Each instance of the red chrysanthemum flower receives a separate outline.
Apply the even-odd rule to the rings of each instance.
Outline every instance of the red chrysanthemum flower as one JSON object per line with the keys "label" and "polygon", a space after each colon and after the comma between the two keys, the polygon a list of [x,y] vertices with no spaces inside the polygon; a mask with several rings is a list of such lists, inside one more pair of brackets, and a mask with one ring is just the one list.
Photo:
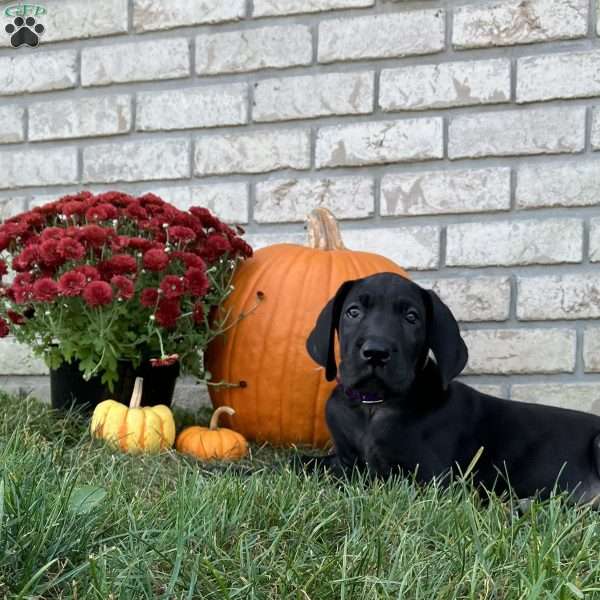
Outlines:
{"label": "red chrysanthemum flower", "polygon": [[0,261],[0,278],[8,273],[8,269],[6,264],[5,261],[1,260]]}
{"label": "red chrysanthemum flower", "polygon": [[59,242],[53,239],[49,239],[41,243],[39,247],[39,256],[42,263],[47,267],[54,268],[59,266],[64,263],[64,258],[59,248]]}
{"label": "red chrysanthemum flower", "polygon": [[219,222],[217,218],[213,216],[209,210],[205,208],[201,207],[192,207],[188,210],[192,215],[200,220],[202,224],[205,228],[215,227]]}
{"label": "red chrysanthemum flower", "polygon": [[75,272],[79,272],[83,274],[87,283],[94,281],[100,280],[100,272],[94,267],[90,265],[83,265],[74,269]]}
{"label": "red chrysanthemum flower", "polygon": [[177,251],[171,253],[172,258],[179,260],[185,264],[187,268],[193,267],[205,270],[206,265],[202,258],[191,252]]}
{"label": "red chrysanthemum flower", "polygon": [[126,274],[135,273],[137,270],[137,262],[134,257],[126,254],[121,254],[115,255],[110,259],[106,261],[112,271],[116,274]]}
{"label": "red chrysanthemum flower", "polygon": [[160,289],[163,293],[163,297],[169,299],[178,299],[185,293],[187,285],[184,279],[175,275],[167,275],[162,281],[160,285]]}
{"label": "red chrysanthemum flower", "polygon": [[82,258],[85,254],[85,249],[83,245],[77,241],[73,239],[69,238],[62,238],[58,243],[58,250],[61,255],[67,260],[78,260]]}
{"label": "red chrysanthemum flower", "polygon": [[177,225],[169,227],[168,232],[169,238],[177,242],[189,242],[195,240],[196,234],[191,228]]}
{"label": "red chrysanthemum flower", "polygon": [[111,283],[116,290],[116,296],[121,299],[128,300],[132,298],[134,294],[134,285],[132,281],[128,278],[122,275],[116,275],[111,279]]}
{"label": "red chrysanthemum flower", "polygon": [[51,302],[55,300],[59,293],[59,289],[57,283],[49,277],[44,277],[34,282],[32,291],[34,300],[40,302]]}
{"label": "red chrysanthemum flower", "polygon": [[97,248],[101,247],[112,233],[107,230],[95,224],[83,226],[78,232],[78,234],[81,240],[91,246]]}
{"label": "red chrysanthemum flower", "polygon": [[25,317],[22,315],[14,311],[9,309],[7,312],[7,315],[9,319],[13,324],[17,325],[21,325],[25,323]]}
{"label": "red chrysanthemum flower", "polygon": [[208,236],[206,242],[206,246],[214,252],[220,255],[231,250],[231,245],[228,239],[218,234],[212,234]]}
{"label": "red chrysanthemum flower", "polygon": [[192,317],[195,324],[200,325],[204,324],[204,320],[205,312],[202,303],[198,302],[194,305]]}
{"label": "red chrysanthemum flower", "polygon": [[151,366],[156,368],[170,366],[176,363],[179,358],[179,354],[174,354],[166,356],[159,359],[150,359]]}
{"label": "red chrysanthemum flower", "polygon": [[72,201],[63,203],[60,208],[60,212],[67,217],[71,217],[75,215],[79,216],[84,214],[87,209],[87,203],[79,201]]}
{"label": "red chrysanthemum flower", "polygon": [[9,235],[2,231],[0,233],[0,251],[3,251],[7,249],[12,241]]}
{"label": "red chrysanthemum flower", "polygon": [[133,202],[127,206],[124,212],[126,216],[135,220],[144,220],[149,217],[148,213],[138,202]]}
{"label": "red chrysanthemum flower", "polygon": [[31,301],[33,297],[32,292],[32,285],[28,285],[16,286],[13,285],[8,292],[14,299],[17,304],[25,304]]}
{"label": "red chrysanthemum flower", "polygon": [[251,246],[241,238],[236,237],[231,240],[231,243],[233,250],[245,257],[250,258],[253,254],[253,250]]}
{"label": "red chrysanthemum flower", "polygon": [[58,282],[58,285],[61,295],[68,297],[75,297],[81,295],[87,283],[84,273],[80,270],[74,270],[65,273],[61,276]]}
{"label": "red chrysanthemum flower", "polygon": [[200,297],[204,296],[210,287],[210,282],[204,270],[193,267],[187,270],[184,277],[188,288],[193,295]]}
{"label": "red chrysanthemum flower", "polygon": [[7,323],[4,319],[0,318],[0,338],[3,338],[9,335],[10,331],[9,327]]}
{"label": "red chrysanthemum flower", "polygon": [[143,257],[143,263],[146,268],[152,271],[159,271],[163,270],[169,265],[170,259],[167,253],[160,249],[151,249],[146,252]]}
{"label": "red chrysanthemum flower", "polygon": [[113,294],[111,286],[107,283],[103,281],[93,281],[87,285],[83,292],[83,298],[89,306],[94,307],[102,306],[110,303],[113,298]]}
{"label": "red chrysanthemum flower", "polygon": [[146,288],[141,292],[140,299],[140,304],[145,307],[152,308],[156,305],[159,297],[159,291],[155,288]]}
{"label": "red chrysanthemum flower", "polygon": [[128,238],[127,245],[129,247],[140,251],[145,252],[153,248],[155,243],[154,241],[138,237],[132,237]]}
{"label": "red chrysanthemum flower", "polygon": [[13,283],[14,286],[24,286],[29,285],[33,283],[33,276],[29,273],[20,273],[15,276]]}
{"label": "red chrysanthemum flower", "polygon": [[138,201],[140,205],[146,208],[150,206],[156,206],[161,207],[166,203],[162,199],[154,194],[150,193],[146,193],[138,198]]}
{"label": "red chrysanthemum flower", "polygon": [[36,245],[32,245],[26,247],[22,252],[13,259],[12,268],[17,272],[24,272],[29,270],[39,259],[39,247]]}
{"label": "red chrysanthemum flower", "polygon": [[65,237],[66,230],[61,228],[55,227],[48,227],[41,232],[40,237],[42,241],[53,240],[59,241]]}
{"label": "red chrysanthemum flower", "polygon": [[174,329],[177,323],[177,319],[181,314],[180,304],[178,300],[172,300],[164,298],[160,298],[158,305],[158,308],[155,314],[156,322],[161,326],[167,329]]}

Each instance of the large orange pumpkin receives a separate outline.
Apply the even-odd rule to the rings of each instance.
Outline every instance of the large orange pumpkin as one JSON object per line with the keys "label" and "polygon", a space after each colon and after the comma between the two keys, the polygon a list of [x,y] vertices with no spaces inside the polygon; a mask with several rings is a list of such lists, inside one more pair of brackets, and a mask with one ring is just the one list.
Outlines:
{"label": "large orange pumpkin", "polygon": [[321,310],[343,282],[381,272],[395,272],[407,277],[406,272],[392,261],[375,254],[352,251],[344,247],[335,218],[327,209],[317,208],[308,217],[309,246],[278,244],[258,250],[252,258],[241,264],[233,279],[234,289],[222,308],[234,324],[224,335],[212,341],[207,353],[207,366],[212,375],[212,383],[225,382],[236,386],[208,386],[213,406],[232,406],[235,410],[235,416],[228,418],[228,426],[240,432],[248,439],[280,445],[302,443],[320,447],[326,445],[330,438],[324,416],[324,406],[336,382],[326,382],[324,371],[308,355],[305,344]]}

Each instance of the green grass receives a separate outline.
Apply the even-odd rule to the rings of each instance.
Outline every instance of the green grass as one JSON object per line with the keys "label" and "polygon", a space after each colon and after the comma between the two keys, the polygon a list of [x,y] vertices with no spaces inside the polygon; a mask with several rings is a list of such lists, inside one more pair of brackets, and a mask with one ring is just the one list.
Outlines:
{"label": "green grass", "polygon": [[526,514],[519,514],[509,502],[494,498],[481,503],[467,484],[457,484],[445,492],[433,486],[421,489],[408,480],[368,484],[358,480],[347,483],[294,473],[287,468],[290,452],[254,447],[252,459],[231,468],[206,466],[172,453],[156,456],[134,457],[112,453],[100,443],[90,441],[85,423],[74,417],[63,418],[34,401],[0,397],[0,598],[38,598],[117,599],[172,598],[340,600],[387,598],[435,600],[449,598],[539,599],[600,598],[600,514],[567,506],[561,497],[534,504]]}

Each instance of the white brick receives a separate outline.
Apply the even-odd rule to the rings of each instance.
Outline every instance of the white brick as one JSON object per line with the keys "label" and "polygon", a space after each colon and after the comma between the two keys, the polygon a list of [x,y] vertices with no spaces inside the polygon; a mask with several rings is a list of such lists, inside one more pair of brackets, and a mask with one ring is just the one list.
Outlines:
{"label": "white brick", "polygon": [[254,0],[254,4],[253,17],[258,17],[305,13],[309,13],[347,8],[354,8],[374,6],[376,0]]}
{"label": "white brick", "polygon": [[586,328],[584,332],[583,357],[585,372],[600,372],[600,327]]}
{"label": "white brick", "polygon": [[322,64],[342,60],[356,60],[430,54],[443,50],[445,42],[445,12],[439,9],[407,11],[395,13],[322,21],[319,26],[319,36],[318,59]]}
{"label": "white brick", "polygon": [[600,218],[591,219],[590,236],[590,260],[593,262],[600,262]]}
{"label": "white brick", "polygon": [[212,127],[245,124],[248,120],[248,88],[246,83],[236,83],[227,85],[213,86],[206,86],[184,89],[175,89],[158,92],[138,92],[136,125],[138,130],[146,131]]}
{"label": "white brick", "polygon": [[589,160],[558,164],[525,164],[520,167],[517,174],[516,201],[517,207],[521,209],[549,206],[583,206],[600,204],[600,160]]}
{"label": "white brick", "polygon": [[297,130],[282,130],[258,131],[249,133],[199,137],[196,141],[194,164],[196,176],[234,173],[252,173],[267,172],[285,168],[296,169],[308,169],[310,165],[310,132]]}
{"label": "white brick", "polygon": [[458,48],[469,48],[513,45],[583,37],[587,34],[588,0],[504,0],[482,5],[465,6],[455,9],[453,25],[453,45]]}
{"label": "white brick", "polygon": [[327,207],[340,219],[349,219],[364,218],[372,215],[374,208],[374,193],[373,180],[369,178],[353,177],[311,180],[309,179],[277,179],[259,183],[256,188],[256,202],[254,210],[254,218],[258,223],[277,222],[303,221],[311,210],[319,206]]}
{"label": "white brick", "polygon": [[447,257],[446,262],[448,266],[481,266],[574,263],[582,261],[583,230],[582,223],[579,219],[547,219],[539,220],[452,224],[447,227]]}
{"label": "white brick", "polygon": [[16,342],[12,337],[0,339],[0,375],[32,375],[37,374],[44,375],[48,374],[48,369],[42,360],[33,356],[28,346]]}
{"label": "white brick", "polygon": [[[54,41],[81,39],[115,34],[126,33],[128,26],[128,15],[127,0],[106,0],[94,2],[87,0],[47,0],[42,4],[47,11],[45,15],[34,18],[45,27],[45,31],[40,37],[42,45]],[[4,23],[3,21],[0,39],[0,47],[10,47],[10,37],[4,34]]]}
{"label": "white brick", "polygon": [[467,385],[475,389],[484,394],[493,396],[498,397],[505,398],[506,396],[504,392],[504,386],[496,384],[486,384],[478,383],[477,379],[469,378],[458,378],[458,380]]}
{"label": "white brick", "polygon": [[488,321],[503,321],[508,319],[509,315],[511,287],[509,277],[473,277],[471,278],[455,278],[431,280],[417,280],[416,282],[421,286],[428,289],[433,289],[448,306],[458,321],[465,322]]}
{"label": "white brick", "polygon": [[10,218],[25,211],[27,198],[24,196],[12,196],[14,197],[0,199],[0,221]]}
{"label": "white brick", "polygon": [[598,67],[600,60],[600,51],[566,53],[527,57],[519,59],[517,63],[517,103],[548,100],[559,98],[567,98],[588,97],[600,95],[600,71]]}
{"label": "white brick", "polygon": [[263,80],[255,83],[253,117],[254,121],[272,121],[307,118],[331,115],[358,114],[370,113],[373,109],[374,72],[363,73],[335,73],[288,78]]}
{"label": "white brick", "polygon": [[6,151],[0,153],[0,189],[17,188],[21,187],[55,185],[75,183],[78,181],[77,174],[77,149],[72,147],[64,147],[60,148],[48,148],[32,150]]}
{"label": "white brick", "polygon": [[498,103],[510,101],[510,60],[505,59],[457,62],[410,66],[397,69],[386,69],[381,72],[380,93],[380,105],[384,111],[403,110],[415,110]]}
{"label": "white brick", "polygon": [[600,415],[600,383],[579,383],[575,384],[561,383],[549,383],[547,384],[514,384],[511,388],[511,398],[520,401],[581,411]]}
{"label": "white brick", "polygon": [[22,398],[29,397],[34,398],[43,403],[50,404],[50,384],[49,377],[40,375],[28,376],[0,376],[0,386],[2,390],[9,394]]}
{"label": "white brick", "polygon": [[188,39],[165,39],[114,45],[84,48],[81,54],[81,78],[82,86],[108,85],[114,83],[181,78],[190,75],[190,55]]}
{"label": "white brick", "polygon": [[290,244],[306,246],[307,244],[307,237],[306,233],[294,232],[279,232],[275,233],[262,233],[246,234],[244,238],[252,247],[255,251],[262,248],[277,244]]}
{"label": "white brick", "polygon": [[77,82],[77,53],[73,50],[48,52],[0,57],[0,95],[10,95],[73,88]]}
{"label": "white brick", "polygon": [[593,108],[592,115],[591,143],[593,150],[600,150],[600,107],[597,106]]}
{"label": "white brick", "polygon": [[584,149],[585,139],[585,107],[555,107],[461,115],[452,119],[449,128],[449,141],[448,152],[451,159],[471,157],[568,153],[580,152]]}
{"label": "white brick", "polygon": [[309,27],[304,25],[292,25],[290,26],[276,26],[200,35],[196,39],[196,73],[201,74],[208,74],[251,71],[267,68],[280,68],[310,64],[312,60],[312,35]]}
{"label": "white brick", "polygon": [[443,158],[443,130],[441,117],[395,121],[383,121],[334,126],[321,128],[318,132],[316,144],[316,164],[318,168],[341,166],[353,166]]}
{"label": "white brick", "polygon": [[134,0],[133,7],[133,20],[134,28],[137,32],[175,28],[176,27],[217,23],[238,20],[245,16],[245,0],[196,0],[192,2],[188,0]]}
{"label": "white brick", "polygon": [[24,140],[24,109],[20,107],[12,105],[7,106],[0,106],[0,144],[20,142]]}
{"label": "white brick", "polygon": [[119,182],[185,178],[190,176],[190,166],[189,162],[190,142],[184,139],[168,139],[159,141],[151,141],[127,142],[90,146],[83,148],[83,181],[88,182]]}
{"label": "white brick", "polygon": [[600,317],[600,276],[592,271],[588,273],[531,277],[522,277],[518,279],[517,310],[517,318],[524,320],[587,319]]}
{"label": "white brick", "polygon": [[510,168],[490,168],[473,170],[426,171],[422,172],[390,174],[384,176],[381,185],[381,214],[385,216],[390,215],[413,215],[497,211],[510,209]]}
{"label": "white brick", "polygon": [[130,131],[132,118],[131,113],[131,103],[129,95],[120,95],[94,98],[82,98],[75,100],[68,100],[37,103],[30,106],[29,111],[29,139],[33,141],[122,134]]}
{"label": "white brick", "polygon": [[560,329],[487,329],[463,331],[462,335],[469,350],[469,362],[463,374],[512,374],[573,372],[575,367],[576,332],[572,330]]}
{"label": "white brick", "polygon": [[432,226],[410,226],[412,227],[356,229],[344,229],[343,238],[345,246],[353,250],[363,251],[382,255],[406,269],[424,270],[435,269],[439,264],[440,231],[438,227]]}
{"label": "white brick", "polygon": [[187,210],[193,206],[201,206],[209,209],[220,219],[228,223],[248,223],[249,187],[247,183],[222,183],[209,185],[160,188],[153,188],[146,190],[157,195],[166,201],[173,204],[181,210]]}

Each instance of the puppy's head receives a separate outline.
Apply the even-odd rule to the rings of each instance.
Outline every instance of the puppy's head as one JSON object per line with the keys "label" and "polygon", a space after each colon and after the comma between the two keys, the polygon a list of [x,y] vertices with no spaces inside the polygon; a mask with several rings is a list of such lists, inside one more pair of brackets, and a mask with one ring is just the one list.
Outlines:
{"label": "puppy's head", "polygon": [[424,289],[407,279],[392,273],[382,273],[342,284],[335,295],[323,309],[307,341],[307,349],[313,360],[325,368],[328,381],[334,379],[338,370],[335,359],[335,335],[339,334],[341,360],[339,366],[340,376],[345,385],[361,390],[403,393],[409,389],[426,360],[429,350],[433,352],[439,368],[444,387],[461,372],[467,361],[467,349],[452,313],[433,291]]}

